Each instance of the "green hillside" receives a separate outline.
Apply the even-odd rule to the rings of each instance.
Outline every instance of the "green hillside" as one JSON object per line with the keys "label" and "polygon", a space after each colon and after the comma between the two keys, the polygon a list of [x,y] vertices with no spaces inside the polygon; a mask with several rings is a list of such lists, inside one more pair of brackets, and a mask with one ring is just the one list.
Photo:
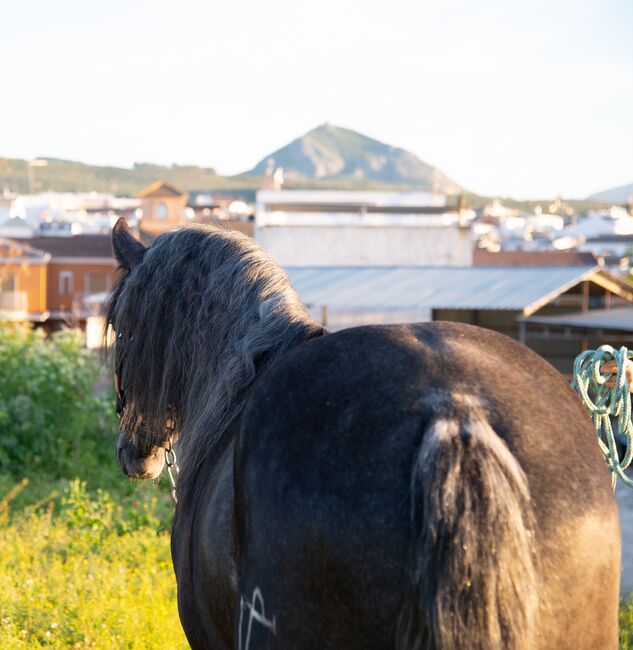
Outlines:
{"label": "green hillside", "polygon": [[[131,168],[110,167],[89,165],[79,162],[48,159],[48,166],[32,168],[33,192],[52,191],[86,192],[92,191],[113,193],[122,196],[134,196],[143,188],[157,180],[169,182],[184,191],[230,189],[256,189],[257,181],[252,178],[229,178],[217,175],[214,169],[194,166],[165,166],[143,163],[137,163]],[[26,160],[0,158],[0,192],[4,189],[24,193],[29,191],[28,167]]]}

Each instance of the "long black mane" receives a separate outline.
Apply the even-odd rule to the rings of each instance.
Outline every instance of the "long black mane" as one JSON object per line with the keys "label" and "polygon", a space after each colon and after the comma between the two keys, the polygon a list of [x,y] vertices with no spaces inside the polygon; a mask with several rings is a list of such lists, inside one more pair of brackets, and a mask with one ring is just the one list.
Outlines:
{"label": "long black mane", "polygon": [[178,491],[186,493],[198,467],[242,409],[244,394],[259,370],[299,342],[320,333],[323,328],[309,319],[305,308],[282,269],[251,239],[243,235],[210,227],[194,226],[160,235],[133,269],[122,269],[107,309],[107,323],[116,333],[115,360],[127,401],[120,426],[132,432],[142,430],[143,443],[147,448],[163,444],[171,426],[179,433],[179,452],[182,471]]}

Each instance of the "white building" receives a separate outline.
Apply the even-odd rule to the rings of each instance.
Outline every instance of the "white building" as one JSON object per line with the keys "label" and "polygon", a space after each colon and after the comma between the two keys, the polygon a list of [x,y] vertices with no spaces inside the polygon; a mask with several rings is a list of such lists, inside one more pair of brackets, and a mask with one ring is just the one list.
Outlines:
{"label": "white building", "polygon": [[475,215],[473,211],[446,206],[446,197],[419,192],[320,191],[261,191],[256,194],[255,238],[277,262],[286,267],[309,266],[327,267],[336,266],[469,266],[472,262],[473,239],[470,224]]}

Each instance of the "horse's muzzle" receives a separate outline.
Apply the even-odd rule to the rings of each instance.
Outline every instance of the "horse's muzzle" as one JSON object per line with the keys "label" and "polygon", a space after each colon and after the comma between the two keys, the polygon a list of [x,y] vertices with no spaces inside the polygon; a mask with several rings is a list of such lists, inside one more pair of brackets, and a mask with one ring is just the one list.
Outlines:
{"label": "horse's muzzle", "polygon": [[119,432],[117,441],[116,452],[117,458],[124,474],[131,478],[140,479],[155,479],[160,475],[165,463],[165,449],[162,447],[155,447],[146,455],[142,454],[127,434]]}

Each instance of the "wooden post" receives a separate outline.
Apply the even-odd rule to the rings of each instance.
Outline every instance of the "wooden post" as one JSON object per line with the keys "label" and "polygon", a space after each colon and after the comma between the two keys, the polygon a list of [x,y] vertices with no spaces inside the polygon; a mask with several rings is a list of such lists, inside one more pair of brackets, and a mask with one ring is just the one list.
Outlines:
{"label": "wooden post", "polygon": [[322,308],[321,321],[322,326],[326,329],[327,329],[328,323],[328,306],[323,304]]}
{"label": "wooden post", "polygon": [[526,343],[526,322],[523,320],[521,320],[519,326],[519,341],[520,343],[525,345]]}
{"label": "wooden post", "polygon": [[612,295],[610,291],[606,290],[605,291],[605,309],[610,311],[611,307],[612,301],[611,299]]}
{"label": "wooden post", "polygon": [[585,280],[582,287],[582,312],[589,312],[589,293],[590,285],[589,281]]}

